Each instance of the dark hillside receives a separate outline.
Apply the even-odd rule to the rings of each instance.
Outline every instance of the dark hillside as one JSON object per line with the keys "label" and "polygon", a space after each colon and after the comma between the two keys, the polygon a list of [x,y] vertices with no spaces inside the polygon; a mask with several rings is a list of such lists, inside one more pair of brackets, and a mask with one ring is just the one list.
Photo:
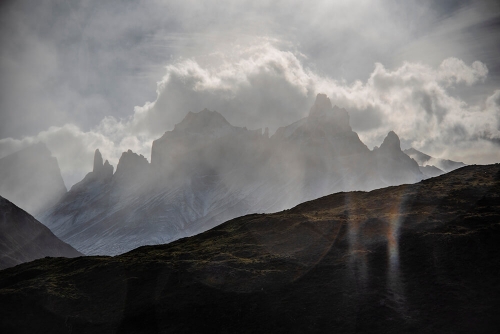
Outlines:
{"label": "dark hillside", "polygon": [[0,271],[0,304],[1,332],[39,332],[91,333],[100,332],[139,333],[143,332],[290,333],[318,332],[323,333],[492,333],[500,331],[500,164],[485,166],[469,166],[416,184],[385,188],[368,192],[335,193],[276,214],[249,215],[231,220],[204,233],[165,245],[142,247],[117,257],[87,257],[75,259],[43,259]]}

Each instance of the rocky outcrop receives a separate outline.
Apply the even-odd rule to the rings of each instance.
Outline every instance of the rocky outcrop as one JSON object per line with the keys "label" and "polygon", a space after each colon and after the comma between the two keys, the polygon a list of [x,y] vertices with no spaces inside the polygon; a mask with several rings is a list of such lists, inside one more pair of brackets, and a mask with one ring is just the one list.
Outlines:
{"label": "rocky outcrop", "polygon": [[91,172],[92,177],[96,179],[109,179],[113,174],[113,166],[109,164],[108,160],[106,160],[103,164],[103,159],[99,149],[96,149],[94,156],[93,171]]}
{"label": "rocky outcrop", "polygon": [[77,183],[72,187],[70,191],[80,191],[90,186],[95,183],[105,183],[110,181],[113,175],[114,167],[108,163],[107,159],[103,164],[103,159],[99,149],[96,149],[94,156],[93,166],[93,170],[86,175],[83,180]]}
{"label": "rocky outcrop", "polygon": [[106,179],[110,178],[113,174],[113,166],[109,164],[108,160],[106,160],[103,164],[103,159],[99,149],[96,149],[94,156],[93,170],[92,172],[95,178],[100,179]]}
{"label": "rocky outcrop", "polygon": [[126,151],[128,152],[123,152],[121,157],[120,157],[116,172],[114,177],[131,178],[136,177],[138,174],[145,173],[149,167],[149,163],[143,155],[139,155],[135,153],[130,150]]}
{"label": "rocky outcrop", "polygon": [[142,155],[139,155],[129,150],[127,152],[123,152],[119,160],[117,167],[116,172],[113,177],[114,182],[118,185],[125,187],[139,187],[147,184],[150,171],[150,165],[146,158]]}
{"label": "rocky outcrop", "polygon": [[60,240],[45,226],[39,222],[32,216],[9,201],[0,196],[0,269],[11,267],[18,264],[31,261],[48,256],[53,257],[75,257],[83,255],[69,245]]}
{"label": "rocky outcrop", "polygon": [[56,158],[52,156],[46,145],[40,142],[25,148],[0,159],[0,195],[8,199],[20,207],[34,215],[37,215],[56,203],[67,191],[62,178],[58,163]]}
{"label": "rocky outcrop", "polygon": [[380,173],[380,177],[387,185],[391,185],[407,183],[412,183],[420,181],[425,178],[425,177],[420,170],[418,164],[401,150],[400,143],[400,139],[394,131],[390,131],[379,148],[374,149],[376,164]]}

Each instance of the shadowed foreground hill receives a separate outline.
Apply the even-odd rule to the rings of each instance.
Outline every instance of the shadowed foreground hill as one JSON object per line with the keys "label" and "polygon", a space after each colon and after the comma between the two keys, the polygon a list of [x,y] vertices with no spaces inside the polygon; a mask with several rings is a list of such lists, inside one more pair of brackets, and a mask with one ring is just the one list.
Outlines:
{"label": "shadowed foreground hill", "polygon": [[32,216],[6,199],[0,196],[0,269],[11,267],[21,263],[31,261],[48,256],[55,257],[74,257],[83,255],[69,245],[59,239],[45,226],[39,222]]}
{"label": "shadowed foreground hill", "polygon": [[299,205],[293,209],[273,214],[244,216],[230,221],[199,235],[179,240],[167,245],[142,247],[117,257],[83,257],[75,259],[43,259],[0,271],[0,315],[2,332],[200,332],[237,333],[254,332],[271,333],[338,332],[405,333],[409,332],[468,333],[497,332],[500,328],[500,197],[500,164],[487,166],[470,166],[416,184],[385,188],[369,192],[338,193]]}

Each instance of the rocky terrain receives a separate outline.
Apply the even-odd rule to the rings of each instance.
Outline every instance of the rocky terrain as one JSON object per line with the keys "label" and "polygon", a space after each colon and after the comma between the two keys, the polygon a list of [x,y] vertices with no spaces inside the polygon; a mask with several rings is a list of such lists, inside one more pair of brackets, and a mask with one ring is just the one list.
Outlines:
{"label": "rocky terrain", "polygon": [[69,245],[58,239],[49,229],[23,210],[4,198],[0,196],[0,269],[11,267],[21,263],[26,262],[45,257],[75,257],[83,255]]}
{"label": "rocky terrain", "polygon": [[63,181],[57,160],[43,143],[37,143],[0,159],[0,195],[8,199],[23,209],[34,215],[39,214],[53,205],[65,194],[67,190]]}
{"label": "rocky terrain", "polygon": [[268,213],[290,208],[299,203],[339,191],[368,190],[405,183],[415,183],[425,178],[416,162],[401,151],[399,137],[391,131],[380,147],[372,151],[366,147],[349,125],[349,116],[346,110],[333,106],[326,95],[318,94],[315,104],[310,109],[308,117],[278,130],[271,138],[267,131],[253,130],[233,126],[218,112],[206,110],[196,113],[191,112],[174,128],[152,143],[151,164],[142,156],[130,151],[123,153],[114,174],[112,166],[105,162],[97,150],[94,162],[94,170],[68,192],[52,209],[37,217],[59,237],[86,255],[117,255],[143,245],[162,244],[205,231],[230,219],[250,213]]}
{"label": "rocky terrain", "polygon": [[500,275],[500,164],[485,166],[469,166],[418,183],[385,188],[367,192],[360,191],[335,193],[274,214],[254,214],[236,218],[201,234],[164,245],[142,247],[117,257],[46,258],[0,271],[0,332],[103,333],[206,332],[223,333],[332,333],[494,333],[500,331]]}

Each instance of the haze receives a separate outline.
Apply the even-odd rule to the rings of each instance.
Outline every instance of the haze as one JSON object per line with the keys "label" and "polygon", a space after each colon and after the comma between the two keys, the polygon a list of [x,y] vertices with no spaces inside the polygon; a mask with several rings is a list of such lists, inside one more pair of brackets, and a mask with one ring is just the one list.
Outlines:
{"label": "haze", "polygon": [[471,164],[500,163],[500,67],[499,48],[500,6],[493,1],[329,1],[318,1],[313,4],[297,1],[182,1],[145,1],[133,2],[111,1],[15,1],[2,3],[0,26],[0,158],[38,141],[44,142],[58,160],[66,185],[70,187],[92,169],[93,155],[97,147],[115,167],[122,152],[130,149],[149,158],[152,142],[183,119],[188,111],[197,112],[205,108],[218,111],[233,125],[255,129],[269,127],[271,134],[278,128],[305,117],[318,92],[327,94],[333,103],[349,112],[351,126],[370,149],[379,144],[391,129],[398,133],[403,148],[413,147],[437,158],[443,157]]}

